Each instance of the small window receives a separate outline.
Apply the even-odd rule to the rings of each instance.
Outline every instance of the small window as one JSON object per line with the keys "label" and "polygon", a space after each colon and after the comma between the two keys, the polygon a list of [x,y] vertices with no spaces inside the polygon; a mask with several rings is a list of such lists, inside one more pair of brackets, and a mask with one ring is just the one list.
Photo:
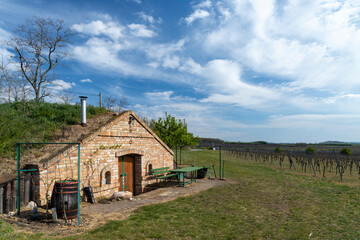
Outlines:
{"label": "small window", "polygon": [[108,170],[105,174],[105,184],[111,184],[111,172],[109,171]]}
{"label": "small window", "polygon": [[152,164],[149,164],[148,169],[149,176],[150,175],[152,175],[152,171],[151,170],[153,169]]}

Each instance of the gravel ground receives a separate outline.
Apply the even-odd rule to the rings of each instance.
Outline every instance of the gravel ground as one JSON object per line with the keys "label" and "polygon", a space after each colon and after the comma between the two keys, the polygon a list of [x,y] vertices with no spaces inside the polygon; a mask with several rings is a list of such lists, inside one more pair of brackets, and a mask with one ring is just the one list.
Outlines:
{"label": "gravel ground", "polygon": [[197,182],[186,186],[185,188],[177,186],[177,183],[170,183],[165,187],[161,187],[143,194],[136,196],[131,200],[117,201],[101,201],[104,203],[97,203],[93,204],[87,203],[81,203],[81,223],[79,227],[77,224],[77,219],[66,222],[60,219],[58,223],[53,223],[51,220],[46,218],[46,210],[39,207],[37,219],[32,219],[32,210],[24,210],[20,216],[10,214],[8,215],[4,215],[0,218],[15,225],[15,231],[36,232],[41,232],[47,235],[56,235],[61,234],[62,236],[82,233],[86,230],[92,229],[100,226],[111,220],[124,220],[134,212],[138,208],[142,206],[166,202],[173,200],[180,197],[193,195],[205,190],[218,186],[228,184],[233,182],[229,180],[207,179],[198,179]]}

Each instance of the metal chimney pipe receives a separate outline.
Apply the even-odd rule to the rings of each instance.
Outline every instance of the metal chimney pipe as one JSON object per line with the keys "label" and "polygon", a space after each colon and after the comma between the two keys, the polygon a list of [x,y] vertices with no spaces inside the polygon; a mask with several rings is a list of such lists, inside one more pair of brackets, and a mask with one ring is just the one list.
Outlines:
{"label": "metal chimney pipe", "polygon": [[87,125],[86,120],[86,101],[87,97],[85,96],[79,96],[79,97],[81,100],[81,126],[85,126]]}

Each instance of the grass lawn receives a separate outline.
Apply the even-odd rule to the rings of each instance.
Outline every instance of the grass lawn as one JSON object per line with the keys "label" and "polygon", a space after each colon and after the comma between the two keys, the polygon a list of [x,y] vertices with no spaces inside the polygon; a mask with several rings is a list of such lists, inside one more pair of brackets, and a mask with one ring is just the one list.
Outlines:
{"label": "grass lawn", "polygon": [[[324,178],[296,175],[276,169],[244,162],[228,157],[226,159],[225,177],[232,178],[236,182],[223,187],[214,188],[191,197],[185,197],[166,203],[142,207],[138,210],[125,221],[112,221],[101,227],[85,233],[79,236],[68,237],[64,239],[208,239],[360,239],[360,210],[359,206],[360,194],[359,188],[340,185]],[[31,235],[8,234],[13,230],[6,224],[0,224],[0,239],[22,238],[27,239],[35,236]],[[218,151],[200,151],[183,154],[192,154],[194,163],[205,165],[209,163],[201,163],[207,155],[209,158]]]}

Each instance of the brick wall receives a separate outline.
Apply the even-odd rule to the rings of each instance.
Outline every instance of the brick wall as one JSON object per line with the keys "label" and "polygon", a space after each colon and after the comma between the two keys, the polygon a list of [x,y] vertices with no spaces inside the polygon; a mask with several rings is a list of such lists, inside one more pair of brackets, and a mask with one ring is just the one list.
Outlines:
{"label": "brick wall", "polygon": [[[118,162],[121,156],[128,155],[134,156],[135,160],[135,165],[136,183],[135,193],[139,194],[143,192],[145,186],[153,182],[152,177],[148,175],[148,168],[150,163],[154,169],[167,166],[173,169],[173,152],[131,111],[123,113],[112,122],[103,127],[98,131],[85,139],[81,144],[80,159],[80,164],[81,188],[91,185],[93,188],[95,198],[103,196],[111,196],[113,192],[119,190],[119,175]],[[55,180],[77,179],[78,166],[77,168],[78,155],[77,146],[75,145],[70,147],[65,151],[54,158],[44,163],[40,171],[40,187],[38,195],[42,205],[46,203],[45,199],[47,190],[50,197]],[[110,184],[105,184],[105,173],[110,170],[111,178]]]}

